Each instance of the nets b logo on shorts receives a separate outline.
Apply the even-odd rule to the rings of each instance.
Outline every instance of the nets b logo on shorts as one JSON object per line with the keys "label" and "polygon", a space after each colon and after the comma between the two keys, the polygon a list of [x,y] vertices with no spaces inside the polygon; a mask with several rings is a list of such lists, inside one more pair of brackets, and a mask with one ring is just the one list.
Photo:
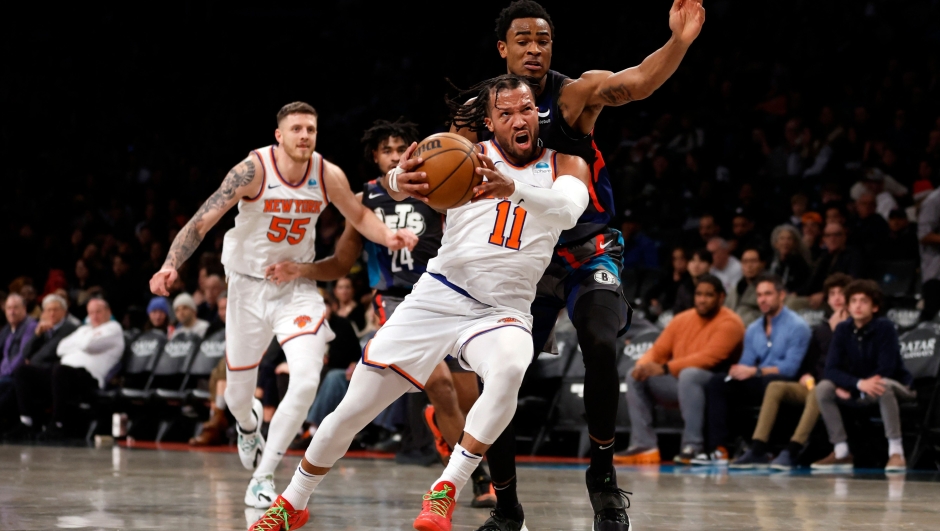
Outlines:
{"label": "nets b logo on shorts", "polygon": [[617,278],[613,274],[608,271],[604,269],[598,269],[594,274],[594,280],[601,284],[606,284],[611,285],[617,283]]}
{"label": "nets b logo on shorts", "polygon": [[296,324],[298,328],[302,329],[312,322],[312,318],[306,315],[302,315],[293,320],[294,324]]}

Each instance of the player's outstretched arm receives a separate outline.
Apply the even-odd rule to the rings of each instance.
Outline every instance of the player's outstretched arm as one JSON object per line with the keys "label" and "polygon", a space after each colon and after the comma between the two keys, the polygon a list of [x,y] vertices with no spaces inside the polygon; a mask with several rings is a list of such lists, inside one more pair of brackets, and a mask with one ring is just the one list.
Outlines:
{"label": "player's outstretched arm", "polygon": [[257,171],[261,163],[255,154],[251,154],[248,158],[231,169],[224,179],[219,189],[208,198],[180,231],[172,243],[165,262],[161,268],[150,280],[150,289],[154,294],[168,296],[168,288],[177,278],[177,269],[192,255],[207,233],[219,220],[223,215],[243,197],[252,197],[257,194],[262,178],[263,169]]}
{"label": "player's outstretched arm", "polygon": [[[673,35],[664,46],[647,57],[638,65],[616,73],[608,71],[589,71],[565,87],[559,100],[559,104],[569,124],[574,125],[583,132],[589,132],[599,110],[605,106],[619,106],[630,102],[647,98],[664,83],[675,72],[689,47],[700,32],[705,20],[705,11],[701,0],[674,0],[669,17],[669,25]],[[580,123],[581,113],[591,116],[590,123]]]}
{"label": "player's outstretched arm", "polygon": [[553,227],[564,229],[568,229],[574,226],[587,207],[589,200],[588,186],[590,181],[590,173],[587,163],[579,157],[558,154],[556,160],[557,170],[560,176],[556,178],[551,188],[535,187],[512,179],[498,171],[490,158],[484,155],[477,155],[484,166],[476,170],[486,177],[486,181],[474,188],[474,202],[488,197],[507,198],[521,206],[531,214]]}
{"label": "player's outstretched arm", "polygon": [[363,245],[361,236],[349,222],[337,243],[333,254],[313,263],[300,263],[288,261],[268,266],[265,271],[265,277],[279,285],[301,277],[316,281],[334,281],[347,275],[361,253]]}
{"label": "player's outstretched arm", "polygon": [[328,182],[327,189],[329,193],[330,199],[344,217],[363,237],[380,244],[392,250],[397,250],[403,248],[413,249],[418,240],[417,236],[411,231],[407,229],[391,230],[377,217],[375,213],[367,208],[353,195],[344,172],[337,166],[328,162],[324,178]]}

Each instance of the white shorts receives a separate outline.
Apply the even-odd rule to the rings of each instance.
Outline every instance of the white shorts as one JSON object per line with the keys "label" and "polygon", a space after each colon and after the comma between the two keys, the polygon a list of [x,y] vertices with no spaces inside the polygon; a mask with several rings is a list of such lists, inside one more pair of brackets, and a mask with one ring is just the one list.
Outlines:
{"label": "white shorts", "polygon": [[[228,302],[226,318],[226,358],[228,369],[234,371],[253,369],[258,366],[274,335],[282,345],[297,336],[315,334],[325,344],[335,337],[326,320],[326,305],[313,281],[300,279],[278,286],[274,282],[232,272],[228,278]],[[317,352],[310,355],[323,357],[324,352]]]}
{"label": "white shorts", "polygon": [[365,348],[362,360],[364,364],[381,369],[390,368],[421,390],[436,366],[449,355],[457,359],[462,367],[472,370],[461,357],[463,347],[476,336],[500,328],[510,326],[521,328],[531,333],[532,317],[512,308],[487,306],[457,291],[461,288],[449,286],[442,281],[425,273],[415,285],[412,293],[408,295]]}

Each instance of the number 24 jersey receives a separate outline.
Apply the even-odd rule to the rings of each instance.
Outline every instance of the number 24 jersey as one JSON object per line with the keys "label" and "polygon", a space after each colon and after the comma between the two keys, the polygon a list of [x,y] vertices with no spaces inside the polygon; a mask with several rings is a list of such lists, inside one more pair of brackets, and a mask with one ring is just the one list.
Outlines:
{"label": "number 24 jersey", "polygon": [[[428,272],[446,277],[448,282],[465,291],[474,299],[489,306],[514,308],[525,314],[529,314],[537,284],[548,264],[562,230],[550,227],[535,216],[528,215],[524,202],[520,205],[506,199],[490,198],[448,210],[442,244],[437,256],[428,263]],[[478,151],[490,157],[499,171],[507,176],[525,184],[542,188],[550,188],[557,177],[555,167],[556,151],[544,148],[535,159],[521,167],[510,164],[494,139],[478,144]]]}

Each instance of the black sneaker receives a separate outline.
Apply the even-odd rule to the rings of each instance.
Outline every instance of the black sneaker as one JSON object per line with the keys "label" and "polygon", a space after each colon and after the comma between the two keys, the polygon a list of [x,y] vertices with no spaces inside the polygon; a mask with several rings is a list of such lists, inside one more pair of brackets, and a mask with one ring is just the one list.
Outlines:
{"label": "black sneaker", "polygon": [[473,491],[474,497],[471,501],[471,507],[476,508],[495,508],[497,500],[495,490],[493,487],[491,478],[484,472],[474,475],[471,479],[473,487]]}
{"label": "black sneaker", "polygon": [[629,517],[625,511],[631,506],[628,496],[633,493],[624,491],[617,486],[616,473],[612,467],[609,473],[599,477],[595,477],[589,468],[586,472],[586,483],[591,503],[595,514],[593,531],[629,531],[631,527]]}
{"label": "black sneaker", "polygon": [[502,514],[497,508],[490,513],[490,518],[476,531],[528,531],[524,521],[515,520]]}

